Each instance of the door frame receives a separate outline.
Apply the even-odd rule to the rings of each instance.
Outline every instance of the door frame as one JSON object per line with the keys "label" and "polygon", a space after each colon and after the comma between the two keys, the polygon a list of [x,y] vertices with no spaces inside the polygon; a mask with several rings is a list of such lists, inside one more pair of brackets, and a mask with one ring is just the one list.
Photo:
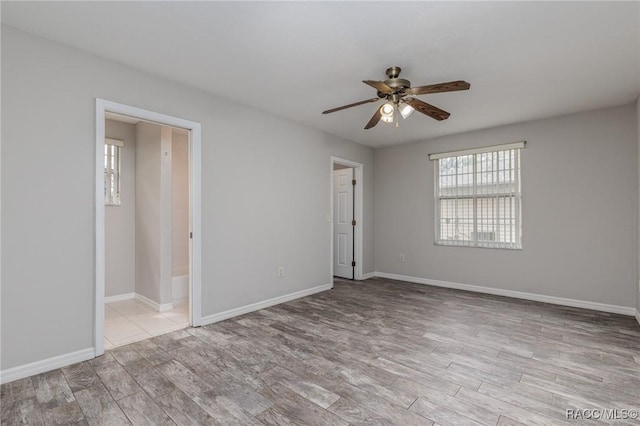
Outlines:
{"label": "door frame", "polygon": [[355,257],[356,264],[354,280],[362,280],[363,272],[363,212],[363,189],[364,185],[363,176],[363,164],[339,157],[330,156],[330,214],[331,218],[330,235],[330,276],[333,283],[334,271],[334,174],[334,165],[337,164],[353,168],[355,172],[356,185],[354,189],[355,199],[354,207],[356,221],[356,225],[354,233]]}
{"label": "door frame", "polygon": [[95,145],[96,149],[95,168],[95,256],[95,304],[94,343],[95,357],[104,354],[105,268],[105,217],[104,194],[104,153],[105,131],[105,113],[110,112],[129,116],[167,126],[183,128],[189,131],[189,161],[190,231],[192,235],[190,242],[189,289],[189,325],[195,327],[201,325],[201,302],[202,298],[201,275],[201,139],[201,124],[196,122],[98,98],[96,98],[96,131]]}

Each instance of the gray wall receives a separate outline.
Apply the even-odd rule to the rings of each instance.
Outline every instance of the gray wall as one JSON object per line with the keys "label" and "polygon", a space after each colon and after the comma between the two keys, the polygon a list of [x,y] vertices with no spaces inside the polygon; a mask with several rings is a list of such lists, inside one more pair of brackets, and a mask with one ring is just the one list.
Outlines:
{"label": "gray wall", "polygon": [[[373,272],[373,150],[226,100],[220,100],[189,87],[175,83],[3,26],[1,39],[2,127],[2,244],[1,369],[5,369],[94,346],[94,276],[95,98],[98,97],[202,123],[202,255],[203,315],[208,315],[332,282],[330,275],[330,225],[324,218],[330,211],[330,155],[364,163],[364,273]],[[277,278],[277,266],[285,267],[285,278]]]}
{"label": "gray wall", "polygon": [[[375,263],[377,271],[482,286],[631,307],[635,298],[636,276],[636,218],[638,187],[637,164],[636,113],[634,104],[557,118],[517,124],[434,139],[429,141],[375,150]],[[522,154],[523,228],[523,247],[522,251],[434,246],[433,164],[428,161],[428,154],[511,142],[526,140],[527,145]],[[399,253],[407,255],[404,264],[399,261]]]}
{"label": "gray wall", "polygon": [[123,140],[124,144],[121,153],[121,206],[105,206],[105,296],[111,296],[135,292],[135,131],[135,125],[111,120],[105,120],[105,131],[106,137]]}
{"label": "gray wall", "polygon": [[172,149],[171,162],[172,196],[172,259],[171,263],[172,271],[172,276],[183,276],[189,274],[189,182],[188,143],[188,134],[174,129],[172,133],[172,139],[171,143]]}
{"label": "gray wall", "polygon": [[[639,203],[638,208],[638,215],[640,215],[640,100],[640,96],[636,102],[636,113],[637,135],[638,163],[638,186],[639,194],[638,199]],[[637,296],[636,301],[637,316],[640,322],[640,216],[639,216],[637,224],[638,228],[638,265],[638,270],[636,288]]]}
{"label": "gray wall", "polygon": [[[171,173],[171,129],[154,124],[141,122],[136,125],[136,237],[135,260],[136,281],[135,288],[137,293],[159,304],[171,303],[171,187],[170,183]],[[166,144],[169,148],[165,155]]]}

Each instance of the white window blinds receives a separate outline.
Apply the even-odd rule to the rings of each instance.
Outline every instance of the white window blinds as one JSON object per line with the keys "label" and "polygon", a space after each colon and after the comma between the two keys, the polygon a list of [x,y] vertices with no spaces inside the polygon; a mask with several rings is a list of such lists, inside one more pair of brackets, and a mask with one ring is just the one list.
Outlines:
{"label": "white window blinds", "polygon": [[105,180],[104,184],[105,192],[105,205],[121,205],[120,182],[121,156],[121,150],[124,144],[123,141],[115,139],[105,138],[105,172],[104,176]]}
{"label": "white window blinds", "polygon": [[477,247],[521,249],[521,208],[520,151],[525,145],[524,141],[518,143],[461,151],[429,155],[435,163],[435,196],[436,244]]}

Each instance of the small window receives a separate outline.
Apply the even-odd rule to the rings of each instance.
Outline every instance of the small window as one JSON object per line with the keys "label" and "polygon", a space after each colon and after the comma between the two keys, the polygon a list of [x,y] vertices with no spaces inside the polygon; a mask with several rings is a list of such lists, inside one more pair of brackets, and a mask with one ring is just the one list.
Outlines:
{"label": "small window", "polygon": [[121,205],[120,178],[121,180],[121,150],[123,146],[123,141],[107,138],[105,141],[105,171],[104,173],[105,205],[112,206],[117,206]]}
{"label": "small window", "polygon": [[512,144],[448,153],[430,155],[430,159],[435,161],[435,194],[436,244],[441,245],[514,249],[521,249],[521,206],[520,151],[524,146],[524,142]]}

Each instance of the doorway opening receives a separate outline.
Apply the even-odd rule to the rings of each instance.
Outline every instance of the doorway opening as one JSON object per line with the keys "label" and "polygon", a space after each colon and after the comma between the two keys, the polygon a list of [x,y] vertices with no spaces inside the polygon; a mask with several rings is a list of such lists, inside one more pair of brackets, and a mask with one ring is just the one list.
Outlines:
{"label": "doorway opening", "polygon": [[331,277],[336,278],[362,280],[363,242],[363,164],[336,157],[331,157],[330,167],[331,175],[331,262]]}
{"label": "doorway opening", "polygon": [[105,349],[130,343],[189,326],[199,326],[201,321],[200,182],[200,124],[104,100],[96,99],[96,255],[95,356],[103,355]]}

